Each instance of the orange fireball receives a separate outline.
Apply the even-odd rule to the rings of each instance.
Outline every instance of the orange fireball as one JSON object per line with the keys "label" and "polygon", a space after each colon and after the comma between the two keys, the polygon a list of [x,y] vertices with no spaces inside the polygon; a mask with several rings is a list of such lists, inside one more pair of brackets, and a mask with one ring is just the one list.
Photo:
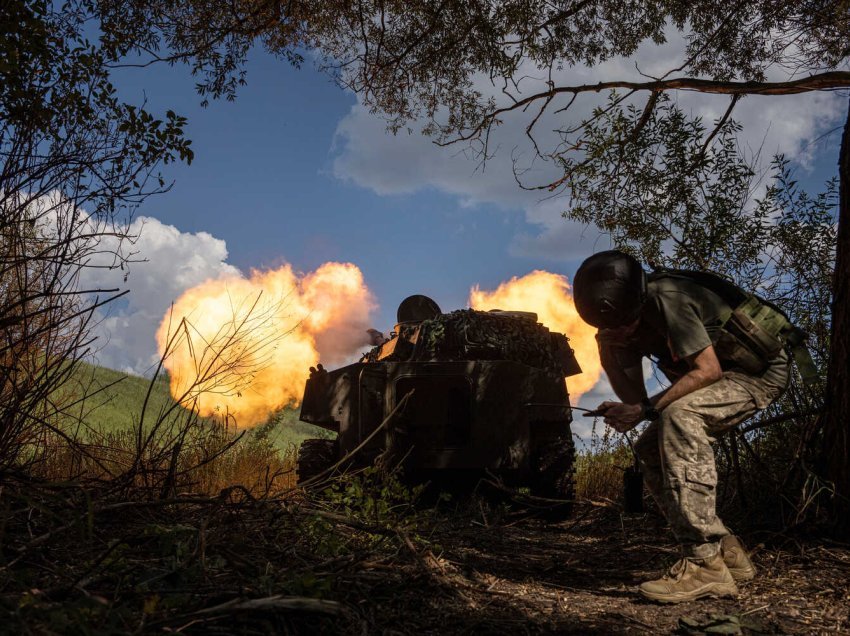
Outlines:
{"label": "orange fireball", "polygon": [[311,273],[300,276],[288,265],[269,271],[252,271],[250,278],[235,276],[207,281],[183,294],[164,318],[157,332],[158,349],[169,375],[172,395],[184,404],[191,404],[204,416],[229,415],[240,428],[261,424],[277,409],[300,400],[309,368],[321,359],[326,364],[342,363],[368,343],[371,314],[376,305],[359,269],[351,263],[326,263]]}

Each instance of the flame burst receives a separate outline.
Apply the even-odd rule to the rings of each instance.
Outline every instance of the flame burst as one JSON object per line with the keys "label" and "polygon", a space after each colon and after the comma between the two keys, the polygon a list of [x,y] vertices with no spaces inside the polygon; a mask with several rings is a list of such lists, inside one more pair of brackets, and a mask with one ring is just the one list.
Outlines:
{"label": "flame burst", "polygon": [[251,427],[266,421],[273,411],[300,400],[309,368],[320,360],[331,365],[343,362],[368,342],[369,317],[375,306],[371,293],[365,284],[360,270],[353,264],[327,263],[307,275],[297,275],[289,265],[270,271],[252,271],[250,278],[235,276],[207,281],[183,294],[162,321],[157,333],[158,351],[170,376],[171,394],[183,404],[192,402],[202,416],[228,415],[241,427]]}
{"label": "flame burst", "polygon": [[582,321],[575,308],[569,284],[565,276],[538,270],[520,278],[516,277],[499,285],[495,291],[483,291],[477,285],[470,290],[469,303],[471,308],[482,310],[495,309],[536,312],[539,321],[554,331],[566,334],[570,339],[570,344],[582,369],[582,374],[568,378],[570,394],[574,402],[596,384],[602,372],[595,337],[596,329]]}

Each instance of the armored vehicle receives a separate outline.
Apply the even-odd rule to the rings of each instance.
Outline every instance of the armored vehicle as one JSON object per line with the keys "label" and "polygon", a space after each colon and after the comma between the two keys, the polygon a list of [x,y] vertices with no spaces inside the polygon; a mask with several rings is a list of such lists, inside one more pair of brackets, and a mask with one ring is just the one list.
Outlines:
{"label": "armored vehicle", "polygon": [[[529,312],[459,310],[444,314],[430,298],[417,295],[404,300],[398,310],[398,323],[390,337],[364,354],[359,362],[329,372],[320,366],[312,369],[304,393],[300,419],[337,433],[335,440],[306,440],[300,448],[297,469],[301,483],[320,473],[358,448],[349,460],[355,465],[402,465],[405,477],[429,480],[444,484],[466,483],[489,472],[508,485],[523,488],[540,498],[572,499],[575,451],[570,428],[572,418],[565,378],[581,372],[565,335],[549,331]],[[395,409],[410,392],[403,409]],[[386,421],[384,430],[375,432]]]}

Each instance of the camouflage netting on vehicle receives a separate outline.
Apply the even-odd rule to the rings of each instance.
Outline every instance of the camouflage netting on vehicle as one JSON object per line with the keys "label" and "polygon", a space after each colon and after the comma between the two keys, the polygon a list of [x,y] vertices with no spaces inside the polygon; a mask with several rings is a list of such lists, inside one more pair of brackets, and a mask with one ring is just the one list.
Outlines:
{"label": "camouflage netting on vehicle", "polygon": [[398,325],[398,333],[391,341],[373,349],[362,358],[363,362],[481,360],[509,360],[562,375],[571,375],[578,372],[567,338],[562,334],[554,333],[534,320],[507,313],[458,310],[420,323]]}

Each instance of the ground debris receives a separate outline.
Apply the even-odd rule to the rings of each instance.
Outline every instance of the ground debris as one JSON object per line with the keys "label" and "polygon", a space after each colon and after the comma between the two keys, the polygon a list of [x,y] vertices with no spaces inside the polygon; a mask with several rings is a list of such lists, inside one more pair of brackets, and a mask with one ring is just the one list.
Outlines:
{"label": "ground debris", "polygon": [[83,633],[282,634],[338,633],[353,634],[655,634],[825,634],[850,632],[849,547],[796,536],[792,542],[780,536],[745,536],[751,545],[762,544],[753,558],[761,576],[742,586],[738,599],[705,600],[670,607],[643,602],[634,592],[641,581],[658,575],[677,556],[665,527],[653,514],[624,517],[614,508],[596,508],[576,520],[554,524],[531,518],[518,521],[496,507],[486,508],[487,526],[479,524],[483,504],[425,509],[411,507],[402,498],[359,508],[345,492],[310,498],[296,491],[284,499],[186,498],[126,505],[90,495],[66,493],[40,502],[31,494],[15,497],[6,486],[0,504],[0,633],[45,634]]}
{"label": "ground debris", "polygon": [[687,636],[718,635],[735,635],[749,634],[756,636],[782,633],[765,627],[760,623],[744,615],[724,615],[712,614],[709,618],[700,620],[685,616],[679,618],[677,633]]}

